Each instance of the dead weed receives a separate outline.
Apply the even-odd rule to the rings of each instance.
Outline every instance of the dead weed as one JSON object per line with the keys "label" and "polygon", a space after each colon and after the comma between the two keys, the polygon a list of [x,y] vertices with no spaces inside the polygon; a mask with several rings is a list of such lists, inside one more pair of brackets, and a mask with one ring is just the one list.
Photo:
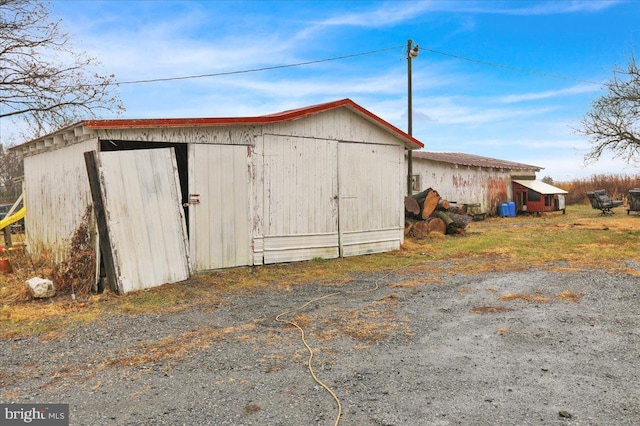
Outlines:
{"label": "dead weed", "polygon": [[481,307],[477,307],[470,310],[471,313],[478,314],[482,315],[492,313],[502,313],[512,311],[515,309],[497,306],[483,306]]}
{"label": "dead weed", "polygon": [[550,302],[550,298],[543,295],[541,293],[535,292],[534,294],[508,293],[502,294],[498,300],[505,301],[522,300],[524,301],[538,303],[546,303]]}

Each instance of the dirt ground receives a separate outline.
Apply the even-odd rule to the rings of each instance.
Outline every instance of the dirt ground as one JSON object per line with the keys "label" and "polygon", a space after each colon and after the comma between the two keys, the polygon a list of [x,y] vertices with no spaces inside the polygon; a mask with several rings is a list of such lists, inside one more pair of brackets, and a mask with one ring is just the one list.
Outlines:
{"label": "dirt ground", "polygon": [[[537,268],[525,271],[474,275],[433,276],[430,268],[414,267],[384,275],[366,275],[348,283],[334,286],[317,283],[226,297],[217,305],[204,302],[185,310],[156,315],[110,315],[51,340],[27,338],[0,341],[0,403],[69,403],[71,425],[618,425],[640,425],[640,333],[640,277],[590,270],[554,271]],[[313,355],[309,370],[309,352],[292,320],[300,326]]]}

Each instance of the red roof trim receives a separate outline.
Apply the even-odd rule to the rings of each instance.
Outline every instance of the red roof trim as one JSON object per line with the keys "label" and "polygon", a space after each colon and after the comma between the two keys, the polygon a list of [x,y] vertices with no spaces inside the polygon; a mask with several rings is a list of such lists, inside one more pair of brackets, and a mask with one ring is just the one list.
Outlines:
{"label": "red roof trim", "polygon": [[248,117],[204,118],[142,119],[120,119],[98,120],[86,120],[82,122],[85,128],[92,129],[113,129],[136,128],[177,127],[193,127],[235,125],[252,125],[285,122],[307,117],[318,113],[342,107],[347,107],[365,116],[390,130],[420,148],[424,146],[421,142],[379,117],[347,98],[340,100],[268,115]]}

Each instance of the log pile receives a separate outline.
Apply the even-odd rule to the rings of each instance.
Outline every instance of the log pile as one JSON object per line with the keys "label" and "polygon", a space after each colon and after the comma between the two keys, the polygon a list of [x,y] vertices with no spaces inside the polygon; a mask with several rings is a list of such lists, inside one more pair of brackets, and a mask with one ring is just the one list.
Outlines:
{"label": "log pile", "polygon": [[432,234],[450,234],[457,235],[464,234],[466,227],[472,219],[471,216],[467,215],[464,208],[459,208],[445,199],[442,199],[437,191],[429,187],[428,189],[417,194],[406,197],[404,202],[405,208],[405,235],[414,238],[425,238]]}

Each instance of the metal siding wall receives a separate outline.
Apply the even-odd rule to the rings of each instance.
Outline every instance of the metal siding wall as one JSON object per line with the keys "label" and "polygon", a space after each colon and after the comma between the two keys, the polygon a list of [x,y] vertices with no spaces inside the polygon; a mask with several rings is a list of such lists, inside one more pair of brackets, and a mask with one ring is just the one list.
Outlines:
{"label": "metal siding wall", "polygon": [[403,200],[402,183],[404,179],[402,172],[404,165],[404,149],[398,146],[340,143],[338,153],[339,162],[340,214],[340,242],[342,255],[347,256],[393,250],[399,248],[403,237]]}
{"label": "metal siding wall", "polygon": [[480,203],[486,212],[494,214],[498,201],[503,202],[513,199],[511,180],[511,174],[514,173],[520,176],[529,175],[536,176],[533,172],[526,170],[503,171],[474,167],[459,166],[420,159],[414,159],[413,166],[413,174],[420,174],[421,186],[422,191],[430,187],[438,191],[441,197],[450,201],[462,204]]}
{"label": "metal siding wall", "polygon": [[250,213],[251,220],[250,224],[251,228],[250,232],[252,252],[252,265],[262,265],[264,262],[264,232],[263,227],[265,210],[264,195],[265,191],[264,178],[264,145],[263,136],[256,139],[256,145],[252,148],[253,150],[250,162],[251,173],[250,174],[249,191],[252,202]]}
{"label": "metal siding wall", "polygon": [[111,152],[100,153],[101,172],[109,232],[118,269],[119,280],[124,292],[142,289],[187,279],[190,274],[183,212],[181,204],[177,166],[173,149],[146,150]]}
{"label": "metal siding wall", "polygon": [[264,263],[271,263],[310,259],[314,257],[332,258],[338,256],[337,191],[337,142],[281,136],[265,135],[264,146],[264,224]]}
{"label": "metal siding wall", "polygon": [[53,261],[58,262],[67,258],[71,238],[79,225],[88,205],[92,205],[91,197],[83,152],[97,149],[97,138],[81,143],[25,157],[24,161],[25,185],[25,204],[28,212],[25,218],[26,242],[31,256],[40,257],[43,253],[44,248]]}
{"label": "metal siding wall", "polygon": [[190,224],[191,252],[195,270],[204,270],[252,264],[249,213],[251,204],[249,187],[250,171],[249,166],[250,152],[246,146],[192,144],[190,148],[190,188],[189,193],[200,195],[200,203],[190,205]]}
{"label": "metal siding wall", "polygon": [[334,109],[314,116],[289,122],[269,124],[264,126],[263,134],[282,135],[322,140],[356,142],[360,143],[389,145],[390,141],[401,143],[397,137],[372,122],[345,108]]}
{"label": "metal siding wall", "polygon": [[156,128],[130,129],[101,129],[97,131],[101,140],[107,140],[142,141],[155,142],[186,143],[227,145],[254,145],[256,136],[260,134],[260,126],[216,126],[214,127],[178,127]]}

